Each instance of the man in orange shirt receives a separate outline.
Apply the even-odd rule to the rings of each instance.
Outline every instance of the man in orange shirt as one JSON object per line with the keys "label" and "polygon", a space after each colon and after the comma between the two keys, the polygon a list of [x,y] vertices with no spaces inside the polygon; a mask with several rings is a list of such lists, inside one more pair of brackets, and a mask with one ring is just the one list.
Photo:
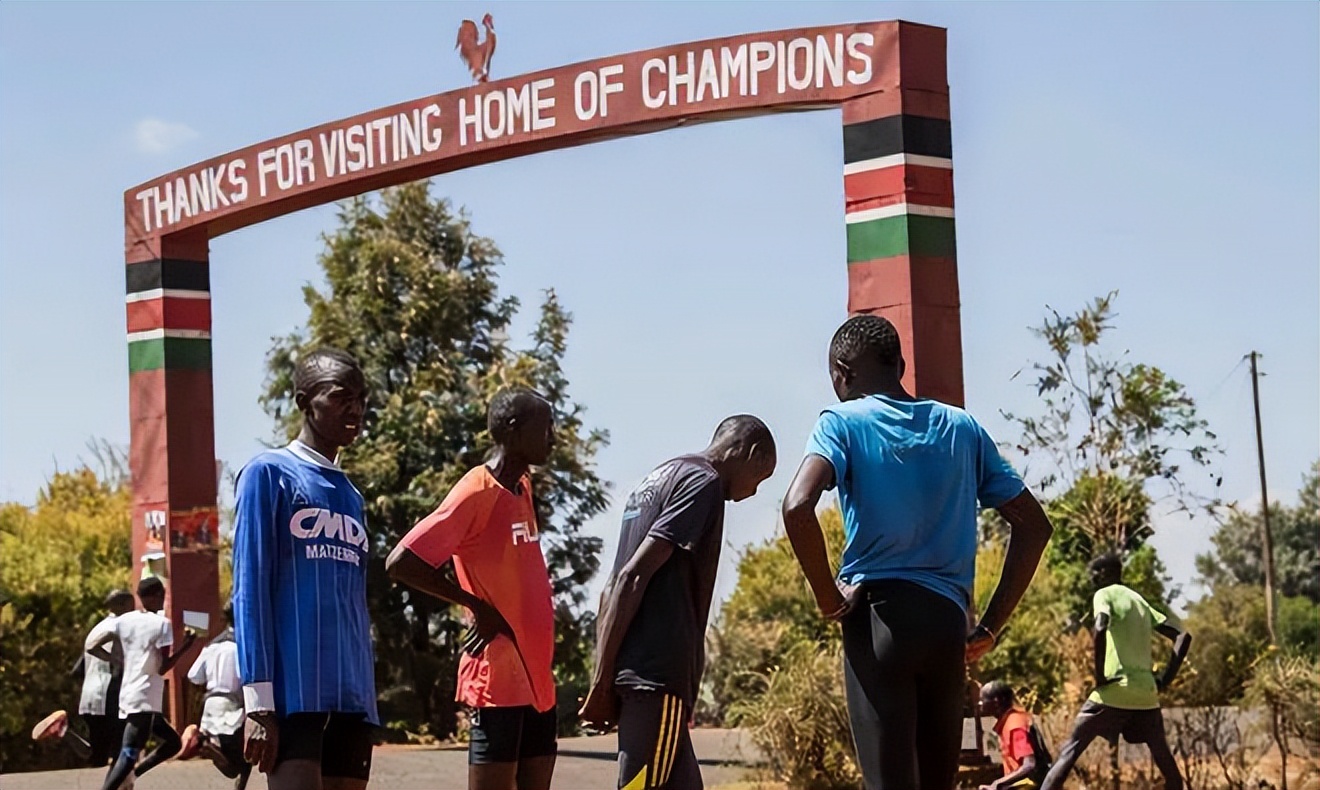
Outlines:
{"label": "man in orange shirt", "polygon": [[[468,782],[470,790],[548,790],[557,753],[556,691],[552,670],[554,643],[554,616],[550,578],[541,550],[528,469],[546,462],[554,441],[552,405],[531,390],[512,388],[499,391],[489,407],[488,426],[496,447],[490,460],[467,473],[452,489],[437,510],[417,524],[390,554],[386,564],[392,580],[471,611],[472,628],[465,640],[458,670],[457,700],[472,709]],[[452,559],[458,582],[456,586],[442,569]]]}
{"label": "man in orange shirt", "polygon": [[980,790],[1005,790],[1037,787],[1050,767],[1049,754],[1037,754],[1037,744],[1043,745],[1039,732],[1033,733],[1034,725],[1032,715],[1017,704],[1014,690],[1003,681],[993,681],[980,688],[980,709],[986,715],[997,717],[994,730],[998,737],[1004,772],[1003,777],[988,785],[982,785]]}

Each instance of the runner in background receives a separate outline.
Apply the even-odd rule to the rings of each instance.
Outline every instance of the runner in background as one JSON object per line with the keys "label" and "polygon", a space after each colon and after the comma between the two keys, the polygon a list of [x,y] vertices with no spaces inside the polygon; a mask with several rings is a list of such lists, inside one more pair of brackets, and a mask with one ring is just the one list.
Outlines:
{"label": "runner in background", "polygon": [[[1114,742],[1120,737],[1132,744],[1146,744],[1168,790],[1181,790],[1184,785],[1177,763],[1167,742],[1159,695],[1173,681],[1189,649],[1192,636],[1174,619],[1153,608],[1139,593],[1122,584],[1122,559],[1112,552],[1093,560],[1088,569],[1097,590],[1092,601],[1094,614],[1093,659],[1096,688],[1080,710],[1069,738],[1060,749],[1058,760],[1043,782],[1043,790],[1059,789],[1080,756],[1097,736]],[[1156,678],[1151,644],[1153,632],[1173,641],[1173,654],[1164,671]]]}
{"label": "runner in background", "polygon": [[242,684],[238,669],[238,650],[232,627],[232,605],[227,603],[223,610],[227,627],[205,647],[188,672],[188,681],[206,688],[199,725],[188,725],[182,736],[183,746],[178,759],[188,759],[199,752],[209,759],[224,776],[234,780],[235,790],[242,790],[246,787],[252,767],[245,759],[243,753],[243,729],[245,721]]}
{"label": "runner in background", "polygon": [[122,650],[116,641],[110,644],[111,661],[105,661],[86,652],[106,633],[112,633],[115,621],[118,616],[134,609],[135,602],[132,593],[122,589],[112,591],[105,600],[105,606],[109,613],[91,629],[84,641],[84,649],[74,667],[73,674],[82,673],[82,684],[78,712],[88,727],[88,737],[84,739],[70,727],[68,713],[63,710],[55,711],[35,726],[32,732],[33,740],[58,739],[91,767],[103,767],[117,757],[122,741],[124,722],[119,716],[119,699],[123,662]]}
{"label": "runner in background", "polygon": [[[116,790],[133,786],[135,779],[176,754],[180,748],[180,737],[164,717],[164,676],[190,648],[196,638],[195,632],[186,629],[184,642],[176,652],[169,652],[174,643],[172,626],[169,620],[158,612],[164,609],[166,593],[164,583],[155,576],[142,580],[138,586],[138,598],[143,609],[124,613],[116,618],[113,629],[97,638],[87,652],[104,661],[113,661],[109,646],[117,641],[123,652],[123,674],[119,698],[119,714],[125,721],[120,754],[106,776],[102,790]],[[138,762],[139,756],[153,737],[158,745]]]}

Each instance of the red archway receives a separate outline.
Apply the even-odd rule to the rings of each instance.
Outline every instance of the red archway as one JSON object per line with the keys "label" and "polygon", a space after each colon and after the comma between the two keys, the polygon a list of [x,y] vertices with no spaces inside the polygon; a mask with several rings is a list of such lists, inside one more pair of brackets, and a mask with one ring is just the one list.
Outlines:
{"label": "red archway", "polygon": [[[907,384],[917,392],[953,403],[962,403],[962,368],[953,211],[951,145],[944,29],[903,22],[874,22],[762,33],[676,45],[556,68],[421,98],[287,135],[198,163],[131,188],[124,194],[135,576],[149,556],[161,559],[170,580],[169,615],[180,629],[185,610],[218,615],[217,498],[210,335],[209,240],[227,232],[327,202],[480,164],[676,126],[777,112],[842,108],[849,313],[881,312],[897,324],[909,353]],[[182,687],[172,683],[171,709],[180,711]]]}

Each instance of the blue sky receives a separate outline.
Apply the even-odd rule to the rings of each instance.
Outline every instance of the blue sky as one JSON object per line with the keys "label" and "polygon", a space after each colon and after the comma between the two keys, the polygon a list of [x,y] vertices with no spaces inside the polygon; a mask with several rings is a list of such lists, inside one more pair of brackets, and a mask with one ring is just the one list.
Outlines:
{"label": "blue sky", "polygon": [[[28,502],[54,469],[75,465],[92,437],[128,442],[121,196],[124,189],[175,168],[284,133],[466,84],[466,72],[452,48],[458,21],[492,12],[500,39],[492,73],[497,78],[597,57],[709,37],[836,22],[899,18],[947,27],[967,404],[1001,440],[1014,438],[997,410],[1031,412],[1036,396],[1015,373],[1042,351],[1026,330],[1050,305],[1067,311],[1112,288],[1120,291],[1114,347],[1164,369],[1188,386],[1223,441],[1223,493],[1249,503],[1258,496],[1245,352],[1262,351],[1265,434],[1272,496],[1290,500],[1320,448],[1318,61],[1316,4],[860,3],[482,4],[2,4],[0,12],[0,499]],[[477,232],[495,238],[507,257],[502,286],[526,305],[516,331],[526,332],[541,290],[553,286],[576,318],[566,367],[590,422],[613,433],[599,470],[615,486],[616,506],[592,524],[612,555],[621,498],[656,462],[701,447],[720,418],[743,410],[765,417],[781,443],[781,467],[756,499],[730,508],[726,535],[735,548],[773,533],[777,507],[818,409],[831,401],[823,353],[846,305],[841,138],[837,111],[704,125],[490,165],[435,179],[434,191],[469,209]],[[269,340],[302,323],[301,285],[319,280],[320,235],[334,227],[335,208],[327,205],[212,241],[213,334],[217,452],[233,467],[258,450],[271,425],[257,403]],[[1162,518],[1156,542],[1177,580],[1188,584],[1210,525]],[[733,551],[726,551],[719,593],[733,586]]]}

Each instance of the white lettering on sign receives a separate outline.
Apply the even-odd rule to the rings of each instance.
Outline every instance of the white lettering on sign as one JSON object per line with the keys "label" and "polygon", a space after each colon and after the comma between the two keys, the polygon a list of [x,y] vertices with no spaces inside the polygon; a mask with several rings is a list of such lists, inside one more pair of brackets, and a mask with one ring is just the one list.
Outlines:
{"label": "white lettering on sign", "polygon": [[553,128],[555,124],[555,118],[550,113],[555,109],[555,99],[553,95],[542,96],[543,92],[548,93],[553,89],[555,82],[552,77],[532,82],[533,130],[543,130]]}
{"label": "white lettering on sign", "polygon": [[570,124],[586,124],[631,113],[627,121],[645,123],[647,111],[666,114],[712,109],[711,103],[734,99],[769,99],[792,102],[800,92],[803,100],[821,101],[818,91],[863,88],[875,79],[876,35],[870,31],[827,32],[749,37],[739,43],[672,49],[628,67],[624,62],[595,61],[568,80],[552,76],[511,81],[495,89],[481,86],[333,125],[239,154],[222,162],[201,165],[154,181],[131,196],[144,232],[157,234],[177,224],[205,219],[255,200],[272,200],[333,181],[440,156],[457,155],[470,146],[507,142],[557,128],[561,110]]}

